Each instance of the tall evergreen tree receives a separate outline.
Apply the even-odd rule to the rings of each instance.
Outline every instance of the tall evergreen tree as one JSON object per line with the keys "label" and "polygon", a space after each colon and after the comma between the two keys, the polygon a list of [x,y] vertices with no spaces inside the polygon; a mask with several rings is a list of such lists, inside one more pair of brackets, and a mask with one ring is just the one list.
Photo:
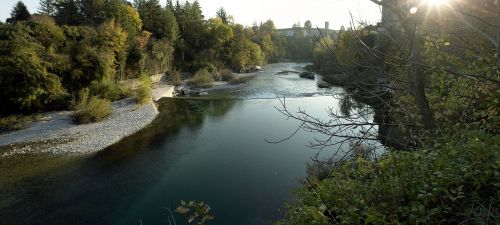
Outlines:
{"label": "tall evergreen tree", "polygon": [[204,19],[204,15],[203,17],[201,6],[197,0],[196,0],[192,3],[190,11],[191,13],[191,18],[194,20],[202,20]]}
{"label": "tall evergreen tree", "polygon": [[166,18],[165,20],[166,15],[158,0],[139,0],[135,1],[136,7],[140,15],[140,17],[143,23],[143,28],[148,31],[152,32],[153,36],[159,39],[167,36],[166,25]]}
{"label": "tall evergreen tree", "polygon": [[105,16],[105,11],[104,11],[106,0],[79,0],[78,3],[78,7],[83,17],[83,22],[88,25],[97,26],[105,21],[106,17]]}
{"label": "tall evergreen tree", "polygon": [[221,7],[221,9],[220,7],[216,13],[217,17],[221,19],[223,23],[227,25],[229,23],[229,19],[227,13],[223,7]]}
{"label": "tall evergreen tree", "polygon": [[60,0],[55,4],[56,8],[55,19],[58,24],[71,25],[81,25],[83,21],[82,17],[79,10],[76,0]]}
{"label": "tall evergreen tree", "polygon": [[178,26],[177,20],[172,9],[172,7],[169,7],[167,3],[167,7],[165,9],[165,22],[166,36],[172,43],[176,43],[180,35],[179,24]]}
{"label": "tall evergreen tree", "polygon": [[29,20],[31,16],[26,6],[22,1],[18,1],[12,10],[10,15],[12,16],[5,21],[10,24],[14,24],[19,21],[24,21]]}
{"label": "tall evergreen tree", "polygon": [[56,4],[55,6],[56,1],[54,0],[40,0],[39,6],[38,9],[38,13],[47,15],[52,16],[54,16],[56,11]]}

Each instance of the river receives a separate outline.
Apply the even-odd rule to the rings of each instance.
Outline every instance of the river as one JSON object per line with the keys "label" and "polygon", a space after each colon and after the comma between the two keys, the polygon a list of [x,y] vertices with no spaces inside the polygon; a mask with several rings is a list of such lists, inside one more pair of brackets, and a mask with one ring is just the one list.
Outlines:
{"label": "river", "polygon": [[[298,122],[286,118],[274,108],[280,105],[276,97],[286,97],[287,107],[293,111],[303,109],[322,118],[327,118],[326,107],[338,108],[338,100],[330,96],[332,92],[341,92],[340,88],[320,89],[316,87],[317,80],[302,79],[295,73],[277,75],[279,71],[287,70],[300,71],[305,64],[280,63],[266,66],[253,80],[235,89],[218,90],[210,93],[209,98],[197,99],[165,98],[159,101],[160,115],[145,129],[94,155],[76,158],[53,159],[56,165],[39,172],[35,161],[26,165],[24,169],[33,173],[0,185],[0,224],[168,224],[168,209],[174,210],[181,200],[193,200],[207,202],[211,207],[216,220],[208,224],[231,225],[258,225],[270,224],[281,217],[284,203],[292,200],[291,190],[299,185],[299,178],[306,176],[306,166],[316,152],[305,146],[318,135],[301,131],[291,139],[277,144],[272,144],[265,140],[274,141],[287,137],[297,128]],[[0,169],[11,164],[0,161]],[[177,217],[177,224],[183,224],[182,219]],[[23,163],[23,159],[17,159],[17,163]]]}

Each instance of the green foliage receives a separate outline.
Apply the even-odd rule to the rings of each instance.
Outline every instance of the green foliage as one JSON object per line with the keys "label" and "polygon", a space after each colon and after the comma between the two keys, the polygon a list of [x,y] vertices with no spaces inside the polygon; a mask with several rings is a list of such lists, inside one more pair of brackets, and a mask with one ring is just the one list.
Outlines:
{"label": "green foliage", "polygon": [[315,45],[313,52],[314,64],[315,68],[318,68],[320,73],[326,74],[330,74],[335,73],[335,69],[333,69],[337,66],[336,57],[333,52],[334,52],[335,42],[332,38],[327,37],[325,38],[321,38]]}
{"label": "green foliage", "polygon": [[235,77],[232,71],[228,69],[224,69],[220,71],[219,70],[220,77],[221,75],[221,80],[224,81],[230,81]]}
{"label": "green foliage", "polygon": [[288,57],[295,60],[309,60],[313,58],[313,45],[314,43],[312,39],[305,36],[303,31],[300,25],[294,25],[293,30],[293,34],[295,34],[291,37],[287,37],[287,41]]}
{"label": "green foliage", "polygon": [[27,127],[29,123],[40,119],[40,116],[36,114],[32,114],[34,115],[27,115],[29,116],[21,115],[12,115],[0,118],[0,132],[13,131],[23,129]]}
{"label": "green foliage", "polygon": [[75,120],[80,124],[85,124],[94,122],[98,122],[110,116],[112,112],[111,102],[106,99],[102,99],[95,96],[89,95],[89,89],[84,89],[80,91],[78,100],[73,107],[75,111],[74,116]]}
{"label": "green foliage", "polygon": [[103,79],[105,80],[97,81],[92,81],[89,87],[90,93],[90,95],[95,96],[99,98],[106,99],[113,101],[119,100],[130,96],[130,92],[122,87],[118,84],[115,82],[111,80]]}
{"label": "green foliage", "polygon": [[172,65],[171,64],[173,60],[173,55],[174,49],[171,42],[168,39],[164,38],[163,39],[151,41],[147,47],[146,52],[147,53],[144,60],[144,66],[143,70],[149,72],[150,74],[154,74],[163,73],[172,69]]}
{"label": "green foliage", "polygon": [[203,88],[211,86],[213,81],[212,75],[209,71],[205,69],[200,69],[195,75],[189,82],[190,85],[197,87],[203,87]]}
{"label": "green foliage", "polygon": [[40,0],[39,6],[38,9],[38,13],[43,14],[50,16],[54,16],[54,15],[56,11],[56,1],[54,0]]}
{"label": "green foliage", "polygon": [[[1,112],[7,114],[18,112],[30,112],[47,110],[52,106],[62,107],[68,105],[68,96],[76,96],[81,89],[89,88],[94,96],[114,100],[124,97],[126,93],[117,86],[118,80],[137,78],[140,73],[155,74],[178,70],[196,71],[206,68],[215,80],[234,80],[230,76],[223,78],[221,73],[216,73],[221,68],[229,68],[240,71],[245,70],[254,65],[262,65],[268,61],[283,58],[282,38],[277,32],[273,22],[268,21],[254,28],[245,28],[241,25],[234,24],[231,16],[224,11],[220,11],[220,17],[206,20],[197,1],[174,5],[170,0],[165,8],[161,7],[158,0],[136,0],[132,6],[125,1],[119,0],[64,0],[58,1],[42,0],[39,9],[40,13],[31,17],[21,2],[16,5],[10,25],[1,25],[2,55],[0,65],[0,83],[7,87],[1,94],[3,106]],[[194,80],[202,85],[208,84],[206,76],[200,76]],[[180,76],[174,78],[174,83],[180,83]]]}
{"label": "green foliage", "polygon": [[76,0],[65,0],[61,1],[57,1],[56,4],[56,9],[55,18],[56,22],[60,25],[78,25],[82,24],[83,18],[83,17],[80,13],[77,2]]}
{"label": "green foliage", "polygon": [[151,102],[152,94],[151,96],[152,86],[152,82],[150,77],[144,74],[139,78],[139,84],[136,90],[136,93],[137,101],[139,104],[143,104]]}
{"label": "green foliage", "polygon": [[499,163],[500,159],[500,136],[479,132],[463,131],[461,135],[451,136],[444,143],[435,143],[433,148],[425,151],[388,153],[375,164],[360,158],[348,162],[333,168],[329,178],[322,180],[313,179],[308,185],[296,191],[297,201],[289,207],[286,218],[276,224],[458,224],[464,221],[471,221],[475,224],[498,224],[500,220],[500,191]]}
{"label": "green foliage", "polygon": [[233,85],[241,84],[246,83],[255,77],[256,76],[242,76],[238,77],[234,76],[230,81],[229,79],[229,83]]}
{"label": "green foliage", "polygon": [[264,63],[265,57],[258,45],[246,39],[242,40],[237,40],[231,44],[231,48],[233,52],[231,52],[231,67],[238,71],[243,71],[248,67],[254,65],[261,65]]}
{"label": "green foliage", "polygon": [[[429,71],[430,84],[434,87],[427,92],[430,104],[435,115],[436,121],[441,126],[450,129],[461,129],[480,128],[488,130],[498,130],[500,127],[499,112],[500,92],[497,84],[483,80],[475,79],[465,76],[458,76],[448,73],[442,65],[454,65],[454,69],[465,74],[481,74],[485,77],[489,77],[498,80],[500,76],[498,69],[495,65],[495,58],[490,55],[477,54],[477,52],[467,51],[459,56],[449,53],[454,46],[450,46],[450,43],[440,38],[439,39],[428,37],[424,48],[424,59],[425,63],[438,69]],[[468,61],[463,61],[464,57]]]}
{"label": "green foliage", "polygon": [[45,105],[53,103],[60,100],[66,96],[66,92],[62,86],[58,76],[47,71],[47,68],[42,59],[45,51],[41,44],[31,37],[32,30],[27,26],[18,22],[15,26],[4,25],[0,25],[0,52],[2,53],[0,57],[0,83],[3,88],[0,94],[0,99],[2,99],[2,112],[33,112],[42,109]]}
{"label": "green foliage", "polygon": [[10,15],[12,16],[5,21],[9,24],[14,24],[18,22],[19,21],[25,21],[29,20],[31,16],[26,6],[22,1],[18,1],[12,10]]}
{"label": "green foliage", "polygon": [[105,7],[106,17],[109,18],[114,18],[116,22],[120,24],[120,25],[128,35],[129,39],[133,38],[142,31],[142,22],[139,14],[131,5],[124,4],[122,0],[111,0],[107,2]]}
{"label": "green foliage", "polygon": [[338,41],[335,46],[335,54],[338,64],[348,69],[358,66],[359,56],[358,52],[362,48],[361,45],[353,31],[340,32],[339,36]]}
{"label": "green foliage", "polygon": [[207,223],[209,221],[214,219],[215,217],[210,213],[211,209],[209,205],[202,202],[191,201],[187,202],[185,201],[181,201],[181,205],[177,207],[178,208],[174,211],[184,216],[189,224],[194,223],[198,225],[203,225]]}

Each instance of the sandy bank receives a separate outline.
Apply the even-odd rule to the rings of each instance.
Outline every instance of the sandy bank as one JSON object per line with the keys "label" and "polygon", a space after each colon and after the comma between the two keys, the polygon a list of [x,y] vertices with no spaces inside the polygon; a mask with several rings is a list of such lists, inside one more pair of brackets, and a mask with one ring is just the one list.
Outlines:
{"label": "sandy bank", "polygon": [[126,99],[117,101],[112,104],[113,112],[111,116],[103,121],[96,123],[81,125],[75,124],[71,116],[73,112],[69,111],[64,111],[44,114],[45,120],[34,123],[29,128],[6,134],[0,135],[0,158],[18,155],[40,153],[76,155],[88,154],[99,151],[138,131],[146,126],[157,116],[158,112],[157,108],[154,103],[142,105],[137,105],[134,99]]}

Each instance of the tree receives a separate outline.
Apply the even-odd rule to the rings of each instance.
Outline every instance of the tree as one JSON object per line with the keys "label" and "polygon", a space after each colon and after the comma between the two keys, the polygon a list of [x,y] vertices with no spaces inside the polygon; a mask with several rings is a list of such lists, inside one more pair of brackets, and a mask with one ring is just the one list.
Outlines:
{"label": "tree", "polygon": [[40,0],[39,6],[38,9],[38,13],[48,15],[50,16],[54,16],[56,11],[56,1],[54,0]]}
{"label": "tree", "polygon": [[34,39],[30,35],[31,31],[29,27],[21,23],[13,25],[0,25],[0,52],[2,52],[0,59],[0,85],[4,88],[0,93],[0,98],[2,102],[2,113],[11,113],[34,112],[41,110],[47,105],[57,101],[66,95],[66,92],[62,86],[59,77],[54,74],[48,72],[40,54],[44,51],[42,46]]}
{"label": "tree", "polygon": [[88,25],[95,26],[99,25],[100,24],[106,20],[105,12],[104,7],[105,9],[106,0],[79,0],[78,3],[78,8],[80,12],[83,17],[83,23]]}
{"label": "tree", "polygon": [[18,1],[11,11],[11,17],[6,20],[6,22],[10,24],[14,24],[19,21],[24,21],[29,20],[31,16],[26,6],[22,1]]}
{"label": "tree", "polygon": [[60,0],[55,4],[56,8],[55,19],[57,24],[62,25],[79,25],[83,23],[83,17],[80,13],[77,2],[74,0]]}
{"label": "tree", "polygon": [[165,11],[165,22],[166,36],[173,44],[176,43],[180,36],[179,24],[178,23],[173,11],[173,7],[166,6]]}
{"label": "tree", "polygon": [[162,8],[158,0],[136,0],[134,4],[135,4],[136,8],[138,11],[142,21],[144,29],[152,32],[153,36],[159,39],[167,36],[167,25],[166,14]]}
{"label": "tree", "polygon": [[115,18],[115,21],[119,23],[121,26],[128,34],[129,39],[132,40],[142,29],[142,22],[139,13],[131,6],[125,3],[121,0],[109,0],[106,4],[106,18]]}
{"label": "tree", "polygon": [[307,20],[304,24],[304,28],[309,29],[313,28],[312,27],[312,24],[310,20]]}
{"label": "tree", "polygon": [[230,21],[229,21],[230,19],[226,11],[223,7],[222,7],[218,9],[216,13],[216,16],[221,19],[224,24],[228,25]]}

